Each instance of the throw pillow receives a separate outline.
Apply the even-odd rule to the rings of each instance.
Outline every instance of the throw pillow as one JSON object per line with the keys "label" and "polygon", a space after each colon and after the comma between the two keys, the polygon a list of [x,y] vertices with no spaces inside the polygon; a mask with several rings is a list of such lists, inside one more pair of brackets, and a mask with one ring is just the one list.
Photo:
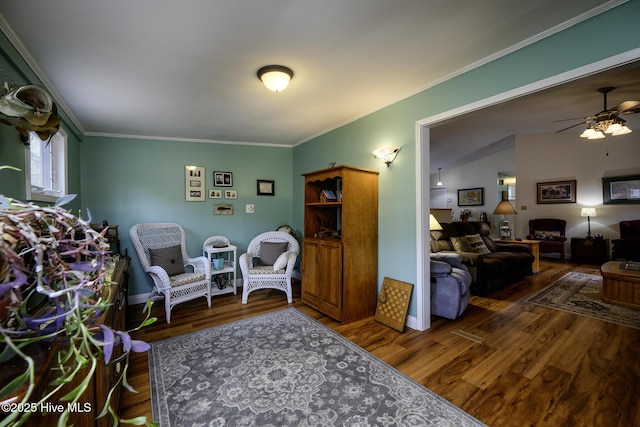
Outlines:
{"label": "throw pillow", "polygon": [[288,261],[290,252],[289,254],[288,250],[287,252],[283,252],[276,260],[273,265],[273,267],[274,271],[278,271],[283,269],[286,268]]}
{"label": "throw pillow", "polygon": [[546,231],[534,230],[534,233],[535,239],[540,240],[559,240],[560,234],[561,236],[560,231]]}
{"label": "throw pillow", "polygon": [[260,265],[266,265],[273,266],[278,257],[284,252],[288,249],[288,242],[261,242],[260,247]]}
{"label": "throw pillow", "polygon": [[487,254],[491,253],[485,244],[482,238],[478,233],[473,235],[469,235],[465,236],[467,239],[468,244],[470,248],[470,252],[481,254]]}
{"label": "throw pillow", "polygon": [[163,268],[169,276],[173,276],[179,274],[185,273],[182,257],[181,245],[171,247],[156,249],[149,249],[150,260],[151,264]]}
{"label": "throw pillow", "polygon": [[468,241],[466,237],[451,237],[451,242],[455,251],[458,252],[469,252],[470,247],[469,249]]}

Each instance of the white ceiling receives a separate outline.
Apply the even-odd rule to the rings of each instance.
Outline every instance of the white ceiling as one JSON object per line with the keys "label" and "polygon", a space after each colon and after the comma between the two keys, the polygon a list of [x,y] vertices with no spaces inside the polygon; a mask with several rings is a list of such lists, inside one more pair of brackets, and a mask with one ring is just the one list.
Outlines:
{"label": "white ceiling", "polygon": [[[416,93],[530,41],[577,22],[576,17],[591,16],[625,1],[581,0],[480,0],[179,0],[93,1],[79,0],[0,0],[0,26],[25,56],[49,90],[83,133],[191,140],[246,142],[293,146]],[[276,94],[265,89],[256,76],[257,69],[270,63],[290,66],[295,74],[288,89]],[[578,117],[600,111],[602,100],[592,87],[585,93],[581,88]],[[497,124],[511,123],[505,136],[518,130],[510,108],[500,110]],[[473,151],[489,141],[479,137],[465,150]],[[609,95],[612,106],[625,93],[621,90]],[[537,108],[522,110],[521,118],[532,117]],[[432,165],[444,164],[436,148]],[[434,144],[447,138],[434,129]],[[550,104],[546,100],[542,110],[551,111]]]}

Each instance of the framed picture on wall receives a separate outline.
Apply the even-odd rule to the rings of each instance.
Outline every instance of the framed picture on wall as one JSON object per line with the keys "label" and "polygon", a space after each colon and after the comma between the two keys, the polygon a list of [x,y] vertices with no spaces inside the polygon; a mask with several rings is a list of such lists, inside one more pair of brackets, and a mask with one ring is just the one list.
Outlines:
{"label": "framed picture on wall", "polygon": [[186,201],[204,201],[205,199],[204,183],[205,169],[202,167],[187,165],[185,168],[185,195]]}
{"label": "framed picture on wall", "polygon": [[484,188],[471,188],[467,189],[457,189],[458,199],[458,206],[479,206],[484,205]]}
{"label": "framed picture on wall", "polygon": [[603,204],[635,204],[640,203],[640,175],[633,175],[629,176],[623,176],[602,178],[603,194]]}
{"label": "framed picture on wall", "polygon": [[219,187],[233,187],[233,176],[231,172],[214,171],[213,174],[214,182],[214,186]]}
{"label": "framed picture on wall", "polygon": [[576,203],[576,190],[577,180],[568,180],[566,181],[545,182],[537,183],[537,203],[540,204],[569,203]]}
{"label": "framed picture on wall", "polygon": [[259,180],[261,179],[257,180],[257,195],[263,195],[274,196],[275,194],[275,182],[272,180]]}

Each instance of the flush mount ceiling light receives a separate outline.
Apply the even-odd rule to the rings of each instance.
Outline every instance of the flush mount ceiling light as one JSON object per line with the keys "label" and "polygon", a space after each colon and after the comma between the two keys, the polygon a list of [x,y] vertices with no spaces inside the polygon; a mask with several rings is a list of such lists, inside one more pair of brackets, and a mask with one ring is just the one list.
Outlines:
{"label": "flush mount ceiling light", "polygon": [[268,89],[274,92],[279,92],[286,89],[293,75],[293,71],[287,67],[279,65],[270,65],[260,68],[257,72],[258,77]]}
{"label": "flush mount ceiling light", "polygon": [[389,167],[390,165],[395,159],[400,148],[396,147],[389,146],[374,150],[373,153],[374,157],[383,162]]}

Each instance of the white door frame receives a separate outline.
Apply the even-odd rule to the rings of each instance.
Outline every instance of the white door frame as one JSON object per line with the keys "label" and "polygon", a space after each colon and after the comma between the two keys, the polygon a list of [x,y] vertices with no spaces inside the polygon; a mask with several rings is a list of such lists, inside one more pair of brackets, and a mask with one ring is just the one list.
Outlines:
{"label": "white door frame", "polygon": [[416,122],[415,127],[416,171],[416,207],[417,245],[416,249],[417,257],[417,267],[416,276],[418,284],[416,291],[417,302],[416,329],[421,331],[430,328],[431,324],[430,299],[430,292],[426,291],[430,288],[430,263],[428,262],[430,249],[430,234],[428,228],[428,218],[424,213],[429,212],[430,206],[428,191],[430,187],[430,127],[440,122],[477,110],[507,101],[609,69],[640,60],[640,48],[638,48],[532,83],[482,100],[425,118]]}

